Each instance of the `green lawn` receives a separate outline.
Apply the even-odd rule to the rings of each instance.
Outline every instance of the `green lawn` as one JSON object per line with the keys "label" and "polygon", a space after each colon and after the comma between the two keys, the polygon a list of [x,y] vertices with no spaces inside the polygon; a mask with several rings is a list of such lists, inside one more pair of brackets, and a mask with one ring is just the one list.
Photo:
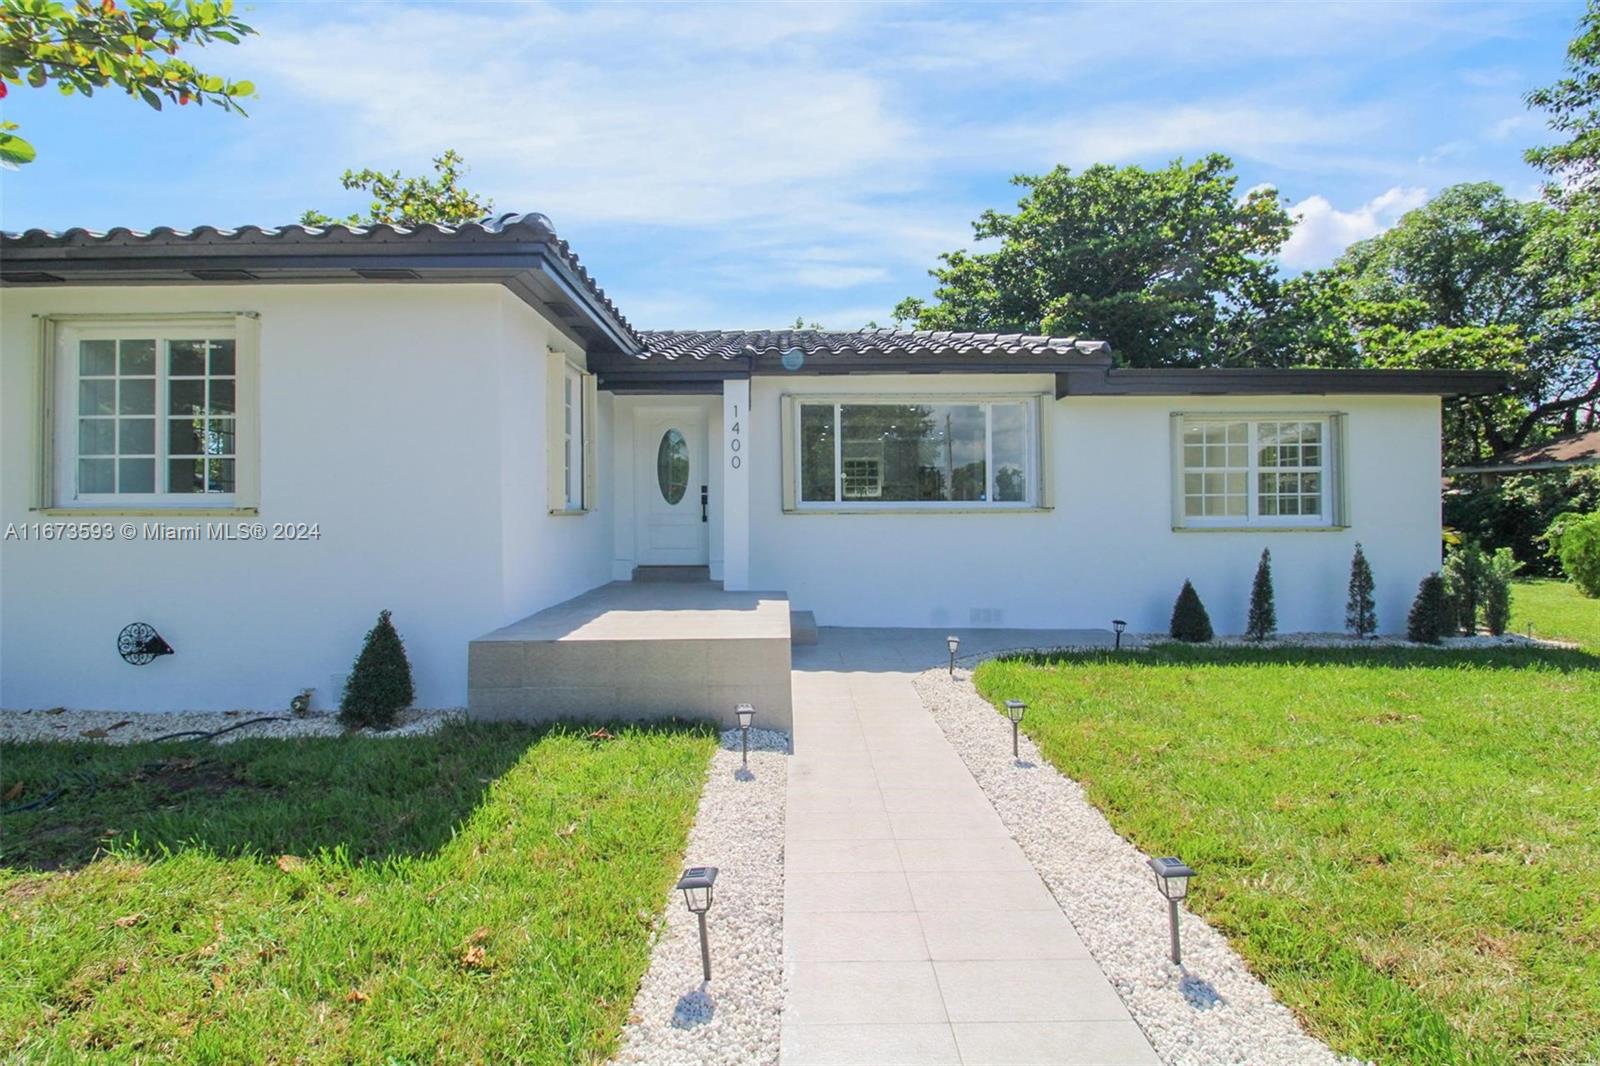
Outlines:
{"label": "green lawn", "polygon": [[1516,582],[1513,588],[1513,611],[1511,632],[1526,633],[1530,624],[1534,627],[1534,636],[1575,641],[1588,650],[1600,652],[1600,599],[1585,598],[1570,582],[1545,579],[1535,579]]}
{"label": "green lawn", "polygon": [[1088,654],[989,662],[977,670],[977,687],[990,700],[1021,697],[1030,703],[1024,728],[1056,767],[1080,782],[1118,830],[1150,854],[1179,854],[1198,869],[1191,900],[1312,1030],[1339,1050],[1383,1062],[1597,1062],[1600,1049],[1600,660],[1584,653],[1513,649],[1464,652],[1357,649],[1329,651],[1164,647],[1135,655]]}
{"label": "green lawn", "polygon": [[53,806],[0,821],[0,1060],[66,1062],[114,1050],[121,1058],[167,1062],[591,1062],[611,1052],[649,958],[651,926],[678,869],[715,737],[702,727],[615,728],[616,740],[589,740],[582,729],[457,724],[432,737],[248,740],[229,745],[0,745],[0,789],[15,807],[64,784],[67,790]]}

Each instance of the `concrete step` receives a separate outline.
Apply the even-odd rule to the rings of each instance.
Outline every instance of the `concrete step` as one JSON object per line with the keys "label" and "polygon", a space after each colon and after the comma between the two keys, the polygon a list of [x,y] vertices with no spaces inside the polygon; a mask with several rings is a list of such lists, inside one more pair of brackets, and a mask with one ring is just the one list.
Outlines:
{"label": "concrete step", "polygon": [[791,645],[815,645],[818,641],[817,627],[813,611],[805,610],[790,610]]}
{"label": "concrete step", "polygon": [[709,566],[688,566],[664,565],[662,566],[638,566],[633,570],[632,581],[641,583],[658,582],[687,583],[710,582]]}

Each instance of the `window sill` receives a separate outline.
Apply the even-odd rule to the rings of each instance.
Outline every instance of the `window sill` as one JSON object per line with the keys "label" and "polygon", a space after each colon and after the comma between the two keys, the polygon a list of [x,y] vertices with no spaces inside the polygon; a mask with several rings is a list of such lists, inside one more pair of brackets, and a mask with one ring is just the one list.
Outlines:
{"label": "window sill", "polygon": [[1351,527],[1347,525],[1231,525],[1227,526],[1173,526],[1172,531],[1176,533],[1323,533],[1348,531]]}
{"label": "window sill", "polygon": [[551,516],[558,517],[582,517],[592,513],[592,509],[581,509],[553,509],[548,512]]}
{"label": "window sill", "polygon": [[790,515],[874,515],[893,516],[916,515],[1005,515],[1050,513],[1055,508],[1044,506],[1009,507],[905,507],[901,508],[879,507],[842,507],[821,507],[787,508],[783,513]]}
{"label": "window sill", "polygon": [[47,507],[30,509],[35,513],[50,517],[234,517],[259,515],[259,507],[185,507],[181,506],[143,507],[108,507],[95,505],[79,507]]}

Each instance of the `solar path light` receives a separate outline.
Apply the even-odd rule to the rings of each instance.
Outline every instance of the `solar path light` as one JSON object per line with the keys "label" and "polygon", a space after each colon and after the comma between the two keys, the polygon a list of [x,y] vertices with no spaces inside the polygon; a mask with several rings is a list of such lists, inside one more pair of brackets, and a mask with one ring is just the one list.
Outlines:
{"label": "solar path light", "polygon": [[687,909],[696,915],[698,919],[704,981],[711,981],[711,968],[706,915],[712,905],[714,884],[718,871],[716,867],[693,867],[685,870],[675,887],[683,892]]}
{"label": "solar path light", "polygon": [[950,676],[953,677],[956,657],[960,643],[959,637],[955,635],[949,635],[947,638],[947,645],[949,653],[949,668]]}
{"label": "solar path light", "polygon": [[1013,699],[1005,700],[1006,713],[1012,724],[1013,740],[1013,753],[1014,759],[1019,759],[1019,748],[1018,733],[1020,724],[1023,719],[1027,705],[1024,701]]}
{"label": "solar path light", "polygon": [[742,768],[748,770],[748,737],[755,713],[752,704],[742,703],[736,706],[736,714],[741,734],[741,746]]}
{"label": "solar path light", "polygon": [[1149,858],[1148,863],[1154,872],[1158,890],[1168,903],[1170,932],[1170,954],[1173,964],[1181,964],[1179,932],[1178,904],[1187,895],[1188,879],[1195,875],[1195,871],[1177,857]]}
{"label": "solar path light", "polygon": [[1120,619],[1113,619],[1112,623],[1115,634],[1114,650],[1120,650],[1121,639],[1127,625],[1127,621]]}

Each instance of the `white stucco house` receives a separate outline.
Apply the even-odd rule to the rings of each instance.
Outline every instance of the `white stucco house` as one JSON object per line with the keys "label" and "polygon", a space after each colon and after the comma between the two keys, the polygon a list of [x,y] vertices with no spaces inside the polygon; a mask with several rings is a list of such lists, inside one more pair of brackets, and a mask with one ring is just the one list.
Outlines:
{"label": "white stucco house", "polygon": [[[701,567],[728,591],[775,590],[828,626],[1104,628],[1117,616],[1137,630],[1163,630],[1181,582],[1192,578],[1222,632],[1242,629],[1249,580],[1262,547],[1273,549],[1281,629],[1339,630],[1351,549],[1360,540],[1377,575],[1381,628],[1398,629],[1419,579],[1440,564],[1440,397],[1498,389],[1492,373],[1122,369],[1101,342],[1038,336],[880,331],[636,331],[542,216],[529,213],[453,227],[38,232],[4,236],[0,261],[0,706],[128,709],[280,708],[303,687],[328,702],[379,608],[391,608],[413,659],[420,705],[457,706],[468,701],[470,641],[611,582],[629,582],[652,567]],[[117,654],[117,634],[134,620],[151,624],[177,653],[134,669]]]}

